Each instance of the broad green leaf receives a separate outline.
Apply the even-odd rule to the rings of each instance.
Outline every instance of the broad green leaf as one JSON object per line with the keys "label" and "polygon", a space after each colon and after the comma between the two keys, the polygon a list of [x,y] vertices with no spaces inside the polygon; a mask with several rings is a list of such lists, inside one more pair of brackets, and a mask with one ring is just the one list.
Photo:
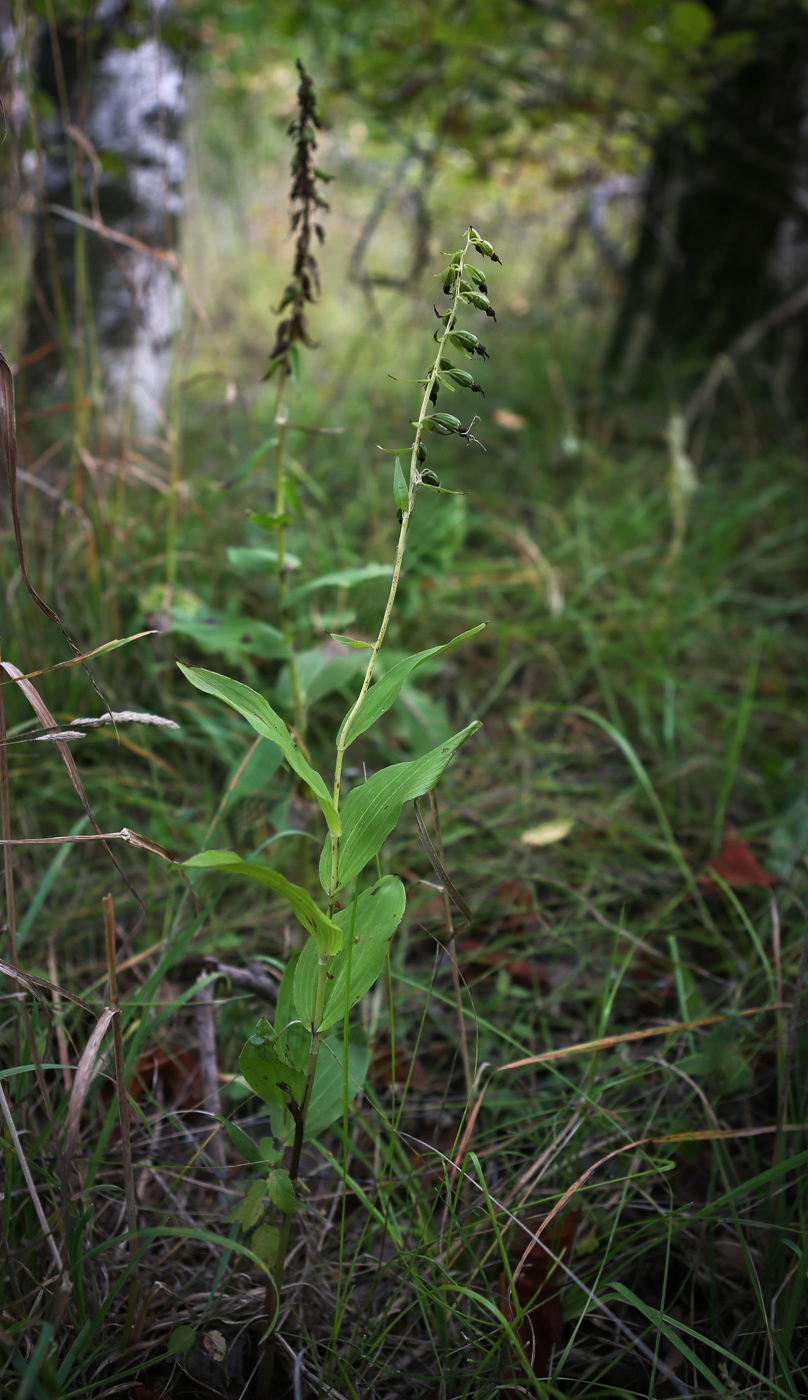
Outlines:
{"label": "broad green leaf", "polygon": [[191,638],[201,649],[222,654],[235,661],[241,661],[245,656],[265,659],[288,658],[289,647],[281,631],[258,619],[222,614],[204,608],[192,613],[172,611],[170,629],[173,633]]}
{"label": "broad green leaf", "polygon": [[328,955],[338,952],[342,945],[342,931],[314,902],[308,892],[301,887],[293,884],[278,872],[257,862],[244,861],[235,852],[211,850],[202,852],[179,864],[180,868],[212,870],[229,875],[235,875],[256,880],[274,890],[289,902],[301,923],[313,936],[318,948]]}
{"label": "broad green leaf", "polygon": [[[290,958],[284,971],[277,997],[275,1019],[276,1047],[278,1054],[294,1065],[296,1069],[304,1070],[307,1063],[310,1041],[310,1033],[300,1023],[295,1006],[294,993],[295,975],[301,953],[294,953]],[[305,947],[311,947],[314,953],[316,962],[319,956],[316,943],[312,940],[307,940]]]}
{"label": "broad green leaf", "polygon": [[[385,841],[397,824],[404,802],[422,796],[433,788],[451,759],[466,739],[482,726],[475,721],[444,743],[419,759],[391,766],[378,772],[350,792],[342,811],[343,835],[340,844],[337,891],[350,882],[381,849]],[[331,840],[326,839],[320,862],[320,878],[324,889],[328,889],[331,870]]]}
{"label": "broad green leaf", "polygon": [[[343,1038],[342,1034],[325,1037],[321,1044],[310,1104],[306,1121],[305,1140],[310,1140],[318,1136],[342,1115],[344,1103]],[[369,1049],[366,1035],[362,1027],[351,1027],[348,1036],[348,1101],[354,1100],[364,1084],[369,1062]]]}
{"label": "broad green leaf", "polygon": [[266,1190],[272,1202],[287,1215],[294,1211],[296,1202],[294,1188],[288,1173],[281,1169],[275,1169],[269,1175],[266,1182]]}
{"label": "broad green leaf", "polygon": [[[404,913],[406,898],[403,885],[397,877],[387,876],[359,896],[356,907],[351,962],[349,1005],[353,1006],[373,985],[383,969],[390,939],[399,925]],[[328,980],[323,1018],[318,1029],[326,1030],[341,1022],[345,1012],[346,980],[348,964],[348,942],[353,914],[352,905],[334,915],[344,932],[345,938],[342,952],[328,963]],[[310,941],[300,956],[295,977],[295,999],[301,1022],[310,1026],[314,1013],[318,960],[314,944]]]}
{"label": "broad green leaf", "polygon": [[[430,659],[467,640],[481,631],[487,624],[481,623],[445,644],[422,651],[400,661],[369,689],[349,728],[346,748],[390,708],[412,671]],[[342,742],[346,722],[344,719],[338,735],[338,745]]]}
{"label": "broad green leaf", "polygon": [[273,1267],[277,1259],[280,1237],[277,1227],[264,1223],[259,1226],[253,1235],[250,1243],[253,1251],[269,1268]]}
{"label": "broad green leaf", "polygon": [[[323,646],[299,653],[296,659],[299,681],[305,705],[311,704],[326,695],[343,688],[365,669],[366,660],[359,651],[340,648],[330,641]],[[275,692],[278,703],[285,707],[291,708],[293,696],[289,667],[285,667],[279,677]]]}
{"label": "broad green leaf", "polygon": [[169,1355],[175,1355],[189,1351],[193,1346],[196,1340],[196,1334],[193,1328],[187,1325],[182,1325],[172,1332],[168,1342],[167,1351]]}
{"label": "broad green leaf", "polygon": [[268,1187],[263,1180],[252,1184],[247,1191],[240,1208],[236,1207],[235,1211],[230,1213],[230,1218],[239,1219],[245,1232],[253,1228],[260,1220],[264,1211],[263,1199]]}
{"label": "broad green leaf", "polygon": [[322,575],[291,591],[286,598],[286,606],[290,605],[314,591],[322,587],[352,588],[368,581],[383,578],[391,578],[393,571],[393,564],[368,563],[361,566],[347,568]]}
{"label": "broad green leaf", "polygon": [[289,764],[312,790],[321,806],[330,830],[339,835],[341,824],[323,780],[303,756],[282,720],[263,697],[246,685],[205,669],[178,663],[181,670],[196,688],[222,700],[244,716],[259,734],[277,744]]}
{"label": "broad green leaf", "polygon": [[[267,573],[278,565],[278,551],[270,546],[235,546],[227,548],[227,558],[238,573],[261,572]],[[300,566],[300,560],[296,555],[285,552],[285,564],[287,569],[296,571]]]}
{"label": "broad green leaf", "polygon": [[252,1090],[268,1104],[284,1108],[290,1093],[297,1102],[301,1102],[305,1084],[305,1074],[294,1067],[285,1056],[279,1055],[276,1044],[276,1038],[268,1022],[262,1018],[257,1024],[254,1032],[242,1050],[239,1062],[241,1074]]}

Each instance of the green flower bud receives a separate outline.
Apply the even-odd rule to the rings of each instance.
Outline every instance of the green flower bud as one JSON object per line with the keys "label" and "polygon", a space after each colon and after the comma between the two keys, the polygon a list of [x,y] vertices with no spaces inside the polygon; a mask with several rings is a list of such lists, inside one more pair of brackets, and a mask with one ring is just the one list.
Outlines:
{"label": "green flower bud", "polygon": [[399,513],[399,521],[404,511],[408,508],[409,502],[409,494],[407,485],[401,465],[400,457],[396,456],[395,462],[393,492],[395,504]]}
{"label": "green flower bud", "polygon": [[460,369],[454,369],[447,373],[447,377],[459,386],[463,388],[472,388],[474,381],[473,377],[468,371]]}
{"label": "green flower bud", "polygon": [[441,485],[438,477],[434,471],[427,469],[421,473],[421,481],[425,484],[432,487],[438,487]]}
{"label": "green flower bud", "polygon": [[479,344],[478,337],[472,333],[464,330],[455,330],[449,333],[448,339],[451,343],[468,354],[476,350]]}
{"label": "green flower bud", "polygon": [[424,421],[432,431],[442,435],[450,435],[461,430],[461,423],[459,419],[453,415],[444,413],[436,413],[427,417]]}
{"label": "green flower bud", "polygon": [[469,238],[476,250],[484,256],[488,257],[493,261],[501,265],[501,261],[495,252],[492,245],[486,240],[481,237],[477,230],[471,228],[469,231]]}
{"label": "green flower bud", "polygon": [[402,509],[396,509],[396,518],[399,524],[403,523],[403,519],[404,513]]}
{"label": "green flower bud", "polygon": [[483,272],[471,264],[467,264],[465,270],[466,274],[470,281],[476,285],[483,293],[487,293],[487,281]]}
{"label": "green flower bud", "polygon": [[425,461],[427,456],[427,449],[423,443],[419,443],[416,455],[417,461],[421,463]]}
{"label": "green flower bud", "polygon": [[487,312],[490,306],[489,298],[483,294],[468,287],[463,287],[463,298],[467,303],[472,305],[476,308]]}

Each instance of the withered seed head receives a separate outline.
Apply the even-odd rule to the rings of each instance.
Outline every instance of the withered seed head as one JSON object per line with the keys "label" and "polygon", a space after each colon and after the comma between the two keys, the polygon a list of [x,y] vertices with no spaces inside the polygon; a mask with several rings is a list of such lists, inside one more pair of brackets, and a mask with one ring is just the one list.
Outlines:
{"label": "withered seed head", "polygon": [[279,309],[288,312],[277,325],[275,343],[271,352],[267,378],[281,367],[288,371],[290,352],[295,344],[300,342],[314,349],[316,344],[309,337],[305,313],[306,303],[313,303],[320,287],[318,266],[312,250],[313,235],[321,244],[324,239],[324,231],[321,224],[313,222],[316,210],[328,211],[328,206],[316,186],[331,179],[314,165],[314,153],[317,144],[315,132],[322,127],[317,112],[313,82],[299,59],[297,65],[300,78],[297,94],[297,112],[287,131],[293,140],[292,177],[290,200],[292,205],[291,228],[296,233],[295,250],[291,281],[286,288]]}

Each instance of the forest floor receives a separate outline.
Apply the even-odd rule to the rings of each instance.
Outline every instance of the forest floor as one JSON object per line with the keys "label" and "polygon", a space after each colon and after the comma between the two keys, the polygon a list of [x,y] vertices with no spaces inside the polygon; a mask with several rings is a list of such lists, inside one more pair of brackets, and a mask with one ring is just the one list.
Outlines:
{"label": "forest floor", "polygon": [[[409,806],[384,852],[383,867],[405,880],[408,907],[384,977],[361,1009],[372,1052],[368,1087],[346,1124],[311,1147],[283,1302],[281,1366],[288,1364],[290,1393],[389,1398],[537,1395],[805,1395],[805,1130],[803,1025],[790,1016],[805,935],[808,888],[805,583],[808,488],[802,439],[769,408],[721,407],[698,452],[699,486],[679,518],[668,447],[669,401],[619,399],[597,377],[609,311],[525,277],[503,282],[502,315],[489,334],[478,448],[430,442],[430,463],[460,496],[419,498],[389,650],[400,657],[487,623],[470,644],[425,668],[403,703],[351,752],[352,776],[427,750],[475,718],[483,722],[438,787],[446,866],[472,913],[456,934],[474,1090],[465,1083],[442,901]],[[6,1135],[3,1223],[7,1252],[0,1316],[8,1395],[244,1395],[265,1291],[226,1216],[251,1170],[230,1144],[223,1173],[202,1115],[195,982],[201,971],[248,966],[272,981],[297,936],[277,900],[204,877],[197,914],[177,873],[143,849],[115,847],[147,916],[97,845],[23,848],[13,857],[20,964],[101,1008],[105,976],[102,895],[114,890],[123,1028],[133,1089],[132,1142],[142,1243],[134,1292],[110,1065],[106,1060],[82,1107],[66,1223],[59,1164],[70,1076],[94,1023],[80,1007],[57,1013],[68,1039],[54,1055],[44,1008],[30,1010],[51,1103],[7,1055],[6,1082],[41,1199],[73,1266],[73,1291],[52,1352],[50,1302],[39,1285],[50,1265],[12,1140]],[[200,662],[284,694],[278,663],[261,655],[259,623],[276,621],[276,586],[246,512],[272,508],[265,444],[273,437],[271,387],[256,388],[270,337],[268,278],[255,288],[248,260],[229,264],[222,286],[244,279],[245,320],[218,309],[212,349],[192,327],[168,425],[132,447],[129,471],[97,488],[65,478],[66,510],[27,490],[22,513],[34,581],[83,647],[151,628],[152,634],[91,663],[106,705],[163,715],[181,726],[92,730],[74,751],[100,829],[132,828],[184,859],[210,840],[245,853],[270,845],[290,878],[310,878],[314,812],[281,769],[232,782],[254,737],[244,720],[185,685],[174,658]],[[329,308],[327,279],[319,351],[308,357],[293,420],[305,428],[293,437],[295,515],[288,543],[307,579],[392,556],[396,528],[386,447],[407,443],[415,389],[388,378],[422,374],[434,323],[429,285],[370,305],[355,288]],[[8,745],[13,835],[49,837],[90,830],[72,785],[51,745]],[[268,999],[222,972],[214,984],[223,1112],[253,1130],[265,1120],[237,1073],[239,1052]],[[3,527],[4,657],[30,673],[67,658],[58,631],[23,597],[11,532]],[[372,635],[386,591],[379,580],[310,591],[296,616],[301,647],[332,647],[330,632]],[[335,675],[309,710],[308,750],[324,766],[356,680]],[[100,710],[81,666],[35,681],[59,724]],[[32,719],[23,697],[6,687],[8,737],[21,740]],[[214,254],[201,234],[188,253],[203,283]],[[515,218],[504,239],[518,265],[525,230]],[[526,1311],[513,1328],[508,1284],[525,1255],[513,1292]],[[4,1032],[11,1040],[16,1001],[6,982]],[[545,1252],[531,1234],[552,1210]]]}

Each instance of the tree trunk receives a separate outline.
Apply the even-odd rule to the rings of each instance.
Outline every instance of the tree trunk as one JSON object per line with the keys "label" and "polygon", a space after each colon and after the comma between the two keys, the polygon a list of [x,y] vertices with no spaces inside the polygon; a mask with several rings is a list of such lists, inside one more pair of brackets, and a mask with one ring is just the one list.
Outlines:
{"label": "tree trunk", "polygon": [[[662,132],[653,154],[638,245],[629,272],[607,365],[626,388],[645,362],[702,367],[707,360],[727,349],[742,331],[808,281],[808,12],[801,6],[771,4],[757,25],[755,57],[710,92],[697,119]],[[761,347],[770,365],[788,380],[808,359],[808,317],[804,315],[765,339]]]}
{"label": "tree trunk", "polygon": [[[128,5],[110,0],[97,9],[104,19],[95,30],[60,28],[56,50],[46,24],[37,29],[34,59],[34,84],[52,102],[51,115],[40,121],[41,165],[30,152],[27,164],[38,202],[25,348],[28,354],[69,333],[74,375],[68,370],[68,393],[80,378],[90,395],[101,394],[110,428],[130,411],[140,430],[151,431],[158,424],[170,370],[172,343],[180,322],[181,300],[175,277],[165,262],[136,249],[112,242],[70,219],[71,211],[151,247],[171,250],[176,246],[184,166],[182,123],[184,111],[183,78],[179,60],[150,23],[137,29],[125,22]],[[27,399],[65,398],[65,367],[56,351],[34,361],[26,371]]]}

